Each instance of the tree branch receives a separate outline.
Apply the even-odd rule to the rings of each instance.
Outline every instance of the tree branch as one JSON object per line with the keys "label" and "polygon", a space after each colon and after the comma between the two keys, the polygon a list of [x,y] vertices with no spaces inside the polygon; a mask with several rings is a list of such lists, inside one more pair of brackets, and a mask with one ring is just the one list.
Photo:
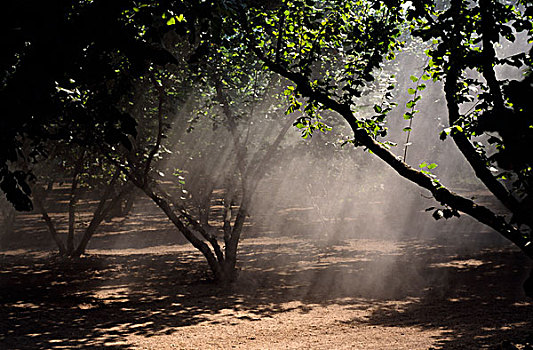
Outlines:
{"label": "tree branch", "polygon": [[503,217],[497,215],[487,208],[457,194],[452,192],[440,184],[435,183],[431,177],[411,167],[371,137],[365,129],[359,128],[356,118],[347,104],[342,104],[332,99],[325,93],[312,88],[308,80],[300,74],[289,71],[280,65],[268,59],[254,44],[253,49],[257,56],[275,72],[296,83],[298,91],[303,95],[322,104],[325,108],[335,111],[347,121],[353,131],[354,137],[360,144],[366,147],[389,165],[401,176],[430,191],[436,200],[455,209],[466,213],[481,222],[491,227],[522,249],[529,257],[533,257],[533,244],[514,227],[506,222]]}
{"label": "tree branch", "polygon": [[68,253],[65,246],[59,237],[54,223],[52,219],[48,214],[44,206],[42,193],[45,191],[41,188],[35,186],[32,188],[33,194],[33,198],[35,202],[37,210],[41,213],[41,215],[47,226],[52,238],[58,247],[60,255],[64,255]]}
{"label": "tree branch", "polygon": [[[472,144],[465,134],[454,130],[451,134],[452,138],[460,151],[471,166],[477,176],[483,183],[506,208],[515,213],[520,211],[520,203],[492,173],[487,166],[485,161]],[[488,34],[487,26],[493,26],[492,17],[488,9],[487,1],[481,1],[480,3],[482,10],[482,27],[484,28],[483,39],[483,53],[484,57],[483,74],[489,85],[491,96],[493,96],[496,109],[501,112],[504,109],[501,89],[496,79],[492,64],[495,57],[495,52]],[[462,66],[461,55],[457,50],[451,52],[450,57],[450,68],[446,76],[445,84],[444,88],[449,116],[449,122],[450,126],[455,126],[461,117],[457,100],[457,85],[459,81],[460,70]],[[533,227],[533,219],[528,219],[524,221],[531,227]],[[461,33],[454,33],[457,42],[460,42]],[[452,4],[452,6],[460,6],[457,4]]]}
{"label": "tree branch", "polygon": [[145,167],[143,175],[143,181],[145,185],[147,184],[149,171],[150,171],[152,161],[155,155],[158,151],[161,145],[163,130],[163,113],[162,108],[164,100],[164,90],[154,77],[152,77],[155,86],[158,91],[159,95],[158,100],[158,111],[157,115],[158,125],[158,129],[156,138],[156,142],[154,146],[150,152],[146,161]]}

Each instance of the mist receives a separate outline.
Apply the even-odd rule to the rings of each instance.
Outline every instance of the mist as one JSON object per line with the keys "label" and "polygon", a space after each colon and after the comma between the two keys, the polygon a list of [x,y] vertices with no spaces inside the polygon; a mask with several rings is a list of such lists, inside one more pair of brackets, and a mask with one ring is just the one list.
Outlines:
{"label": "mist", "polygon": [[[429,192],[400,177],[382,161],[361,147],[343,143],[350,133],[348,124],[336,115],[328,114],[326,120],[332,129],[303,139],[300,129],[292,125],[285,133],[273,156],[266,165],[267,170],[257,183],[248,212],[249,217],[242,241],[259,237],[303,239],[321,247],[331,247],[353,244],[358,240],[369,242],[387,242],[395,247],[424,241],[453,255],[451,250],[460,248],[460,252],[473,253],[488,245],[510,246],[497,233],[465,215],[457,218],[435,220],[428,209],[439,207]],[[155,177],[169,192],[174,200],[189,205],[193,214],[198,214],[198,205],[209,197],[209,224],[219,238],[222,234],[223,202],[229,186],[236,186],[235,144],[222,116],[222,110],[216,104],[206,109],[201,100],[191,94],[176,105],[167,107],[169,114],[166,121],[170,126],[165,144],[166,152],[158,162]],[[439,135],[447,125],[447,112],[442,83],[429,81],[416,108],[421,111],[414,117],[408,143],[405,128],[410,122],[403,117],[408,99],[407,89],[413,85],[410,75],[422,74],[426,59],[405,51],[384,69],[386,74],[394,74],[395,88],[392,92],[398,104],[387,119],[388,135],[384,138],[397,144],[391,150],[416,169],[424,162],[438,164],[432,172],[442,183],[460,193],[505,214],[503,208],[491,198],[451,140],[440,140]],[[285,114],[282,81],[248,104],[249,115],[243,115],[239,122],[239,133],[247,136],[239,141],[246,150],[246,163],[254,164],[283,129],[283,125],[294,123],[297,113]],[[185,241],[164,217],[153,204],[145,200],[141,192],[136,191],[133,212],[121,224],[121,235],[106,243],[109,249],[151,245],[156,246],[167,239],[182,245]],[[406,261],[397,258],[403,254],[396,250],[393,256],[371,268],[380,271],[365,280],[372,288],[362,286],[358,281],[358,288],[374,289],[376,283],[383,286],[390,272],[400,268]],[[147,237],[153,229],[142,233],[128,222],[153,217],[151,225],[158,221],[157,227],[166,234],[163,239]],[[360,115],[372,114],[371,102],[380,96],[370,92],[361,101]],[[141,133],[148,137],[153,130],[139,119]],[[513,70],[500,72],[518,79],[520,74]],[[347,284],[342,275],[330,283]],[[83,201],[90,207],[91,193],[87,192]],[[45,237],[38,240],[47,247],[51,246]],[[64,223],[66,219],[58,213],[57,220]],[[100,243],[91,243],[89,247],[101,247]],[[420,278],[415,274],[403,278]],[[214,193],[205,193],[208,186]],[[305,259],[313,258],[314,250]],[[246,270],[246,261],[239,268]],[[68,172],[63,177],[68,181]]]}
{"label": "mist", "polygon": [[[432,216],[433,208],[440,208],[429,192],[400,177],[382,161],[361,147],[343,143],[350,132],[347,124],[335,115],[327,115],[331,131],[315,132],[312,137],[302,138],[301,130],[293,126],[285,134],[274,155],[266,165],[267,170],[257,183],[248,212],[249,217],[242,238],[242,244],[256,245],[254,239],[267,239],[282,248],[285,240],[302,240],[312,245],[305,244],[278,256],[275,269],[284,271],[283,262],[297,263],[291,255],[296,253],[299,260],[323,264],[328,253],[342,251],[343,247],[361,247],[362,251],[377,249],[380,253],[365,268],[366,273],[355,277],[344,271],[325,278],[305,273],[295,278],[294,283],[305,283],[311,292],[321,285],[332,293],[337,287],[341,294],[361,293],[367,296],[394,296],[397,290],[422,291],[434,282],[446,286],[447,277],[440,271],[428,274],[427,269],[432,263],[421,258],[410,262],[412,251],[422,246],[449,257],[450,261],[474,256],[484,249],[508,249],[511,245],[497,233],[466,215],[456,218],[435,220]],[[174,113],[166,147],[170,152],[157,164],[161,171],[159,179],[173,197],[191,206],[191,213],[200,213],[199,204],[205,202],[206,188],[214,190],[209,199],[209,224],[214,234],[221,238],[224,200],[229,188],[242,180],[242,175],[236,175],[235,144],[217,105],[208,110],[207,116],[195,117],[202,109],[191,100]],[[451,140],[440,140],[439,135],[447,125],[447,111],[442,84],[429,81],[417,108],[421,111],[413,118],[409,142],[406,146],[407,132],[403,130],[410,122],[403,118],[409,96],[406,91],[413,83],[409,76],[422,73],[425,61],[408,53],[400,53],[389,69],[395,74],[396,88],[392,91],[398,103],[387,120],[388,134],[385,138],[397,144],[392,150],[416,169],[423,162],[438,164],[432,172],[441,182],[463,195],[504,214],[504,208],[494,201]],[[294,122],[295,114],[285,115],[283,106],[271,109],[282,90],[278,88],[267,92],[261,101],[253,101],[253,115],[243,115],[239,122],[239,132],[247,138],[238,140],[246,151],[246,164],[253,164],[276,138],[285,124]],[[243,248],[246,252],[239,260],[241,283],[255,285],[259,282],[252,272],[263,264],[265,268],[272,265],[271,261],[261,259],[260,251],[255,258],[253,248]],[[141,201],[134,211],[155,210],[142,206]],[[372,107],[362,107],[360,114],[371,113]],[[400,279],[391,286],[391,276],[398,274]],[[128,237],[129,244],[136,244]]]}
{"label": "mist", "polygon": [[199,1],[66,1],[50,3],[32,0],[7,2],[0,16],[5,35],[0,70],[0,290],[0,349],[112,348],[117,349],[477,349],[482,348],[525,349],[533,346],[533,187],[532,124],[533,66],[533,1],[337,1],[333,0]]}

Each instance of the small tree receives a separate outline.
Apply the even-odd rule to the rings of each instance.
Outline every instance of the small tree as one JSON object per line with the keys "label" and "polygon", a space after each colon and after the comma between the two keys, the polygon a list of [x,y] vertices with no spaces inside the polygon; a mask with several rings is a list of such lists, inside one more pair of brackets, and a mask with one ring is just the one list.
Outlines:
{"label": "small tree", "polygon": [[[192,154],[207,151],[185,143],[178,158],[177,179],[173,187],[158,180],[165,169],[163,163],[164,153],[172,153],[172,144],[164,141],[173,138],[171,132],[171,111],[182,109],[190,98],[186,84],[190,84],[185,71],[166,72],[154,67],[149,78],[150,86],[142,90],[145,96],[152,96],[137,106],[140,110],[130,112],[139,118],[138,123],[146,130],[156,130],[154,134],[138,134],[131,151],[122,148],[123,154],[108,150],[108,156],[117,164],[133,183],[158,205],[188,241],[204,255],[217,281],[232,281],[236,276],[237,250],[252,199],[259,182],[268,169],[269,162],[292,124],[293,118],[284,122],[271,144],[257,138],[256,147],[251,147],[254,136],[251,129],[253,109],[258,105],[256,80],[249,79],[249,73],[236,74],[221,63],[217,71],[204,73],[205,81],[203,101],[210,101],[205,113],[213,115],[216,123],[222,126],[217,140],[208,138],[207,144],[213,144],[220,155],[214,162],[203,159],[187,170],[188,148]],[[215,189],[223,191],[223,209],[219,218],[222,224],[223,249],[218,240],[218,230],[209,224]],[[189,196],[171,193],[172,189],[188,190]],[[248,80],[248,87],[244,86],[244,74]],[[194,187],[194,179],[201,183]],[[222,57],[212,59],[223,59],[224,54],[219,53]],[[263,87],[262,92],[271,91]],[[184,79],[178,83],[177,77]],[[219,135],[224,130],[225,136]],[[166,169],[173,172],[177,169]]]}
{"label": "small tree", "polygon": [[[110,210],[116,206],[125,195],[131,191],[131,184],[124,183],[119,171],[106,163],[88,148],[82,149],[58,143],[53,149],[48,159],[37,163],[31,171],[35,178],[32,182],[32,198],[37,211],[41,214],[51,236],[58,248],[60,255],[77,258],[84,254],[89,241],[96,232],[101,223],[109,214]],[[48,208],[52,203],[48,202],[54,183],[65,182],[69,184],[67,215],[67,235],[64,241],[60,236],[57,222],[50,216]],[[92,216],[80,235],[75,234],[83,224],[76,219],[80,206],[80,199],[87,194],[91,196],[99,196],[98,204],[93,208]],[[75,236],[80,236],[79,241],[76,242]]]}

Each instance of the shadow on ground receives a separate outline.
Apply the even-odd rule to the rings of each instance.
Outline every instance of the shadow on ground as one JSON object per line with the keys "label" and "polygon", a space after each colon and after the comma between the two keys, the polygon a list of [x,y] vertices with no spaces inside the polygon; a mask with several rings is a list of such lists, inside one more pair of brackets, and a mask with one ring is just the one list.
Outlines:
{"label": "shadow on ground", "polygon": [[50,256],[0,255],[0,347],[5,349],[66,348],[105,348],[130,349],[125,337],[134,334],[148,337],[163,334],[171,334],[181,327],[204,323],[215,323],[211,316],[228,309],[236,313],[245,311],[251,321],[294,310],[286,305],[292,301],[299,301],[298,312],[306,312],[320,305],[341,304],[347,307],[369,310],[368,317],[346,321],[347,327],[356,327],[361,324],[391,327],[409,326],[444,330],[444,337],[435,340],[437,349],[454,349],[477,348],[496,345],[507,339],[521,341],[527,338],[533,326],[533,304],[523,296],[520,285],[530,264],[521,253],[507,247],[483,245],[470,252],[430,240],[404,241],[398,243],[367,240],[348,240],[329,245],[307,240],[281,237],[274,239],[253,239],[243,242],[240,256],[242,269],[238,283],[228,286],[210,284],[204,262],[196,252],[184,250],[166,253],[107,255],[93,255],[77,261],[58,260]]}

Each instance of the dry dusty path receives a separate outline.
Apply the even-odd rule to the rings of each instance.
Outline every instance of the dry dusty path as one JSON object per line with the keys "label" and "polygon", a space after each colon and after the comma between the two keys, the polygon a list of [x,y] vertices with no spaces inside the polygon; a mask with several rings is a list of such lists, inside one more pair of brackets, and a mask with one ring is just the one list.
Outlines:
{"label": "dry dusty path", "polygon": [[524,297],[520,287],[529,263],[519,252],[505,244],[479,243],[480,237],[473,234],[464,238],[478,244],[474,246],[450,242],[444,243],[430,239],[397,241],[362,239],[350,239],[329,245],[300,238],[251,238],[243,240],[240,258],[241,272],[237,283],[226,288],[209,283],[205,265],[200,256],[186,245],[169,244],[107,250],[93,249],[90,256],[78,262],[56,261],[43,251],[26,252],[20,249],[0,252],[0,349],[108,348],[115,349],[456,349],[498,348],[506,340],[517,343],[522,349],[533,329],[533,303]]}

